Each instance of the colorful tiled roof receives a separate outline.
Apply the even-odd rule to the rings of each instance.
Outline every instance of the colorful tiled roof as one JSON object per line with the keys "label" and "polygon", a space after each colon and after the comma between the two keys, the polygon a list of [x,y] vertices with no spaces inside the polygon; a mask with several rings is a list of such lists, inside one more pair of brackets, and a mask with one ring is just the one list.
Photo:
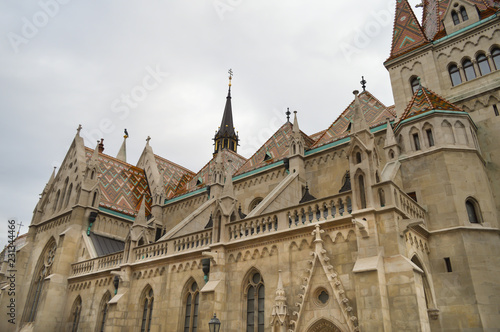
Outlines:
{"label": "colorful tiled roof", "polygon": [[[234,174],[239,175],[281,160],[289,155],[289,143],[291,139],[293,126],[291,122],[287,122],[281,126],[253,156],[249,158],[243,166]],[[301,131],[305,144],[305,150],[309,149],[314,144],[314,140]]]}
{"label": "colorful tiled roof", "polygon": [[[202,169],[182,186],[179,186],[175,193],[175,195],[171,197],[179,196],[192,191],[205,187],[209,181],[209,178],[211,174],[211,170],[214,168],[216,156],[214,156]],[[223,164],[228,165],[231,160],[231,173],[234,174],[246,161],[246,159],[240,155],[228,149],[224,149],[218,153],[222,157]]]}
{"label": "colorful tiled roof", "polygon": [[408,105],[400,119],[396,125],[396,128],[402,121],[433,110],[444,110],[453,111],[464,112],[464,111],[446,100],[427,88],[422,87],[414,94],[412,99]]}
{"label": "colorful tiled roof", "polygon": [[[387,118],[393,119],[395,116],[393,106],[387,107],[371,94],[367,90],[358,95],[361,106],[361,109],[364,113],[365,119],[370,127],[380,124],[386,121]],[[332,142],[347,136],[349,135],[349,126],[354,109],[354,99],[351,103],[315,143],[313,147],[318,147]]]}
{"label": "colorful tiled roof", "polygon": [[408,52],[429,42],[424,33],[407,0],[396,0],[396,10],[393,33],[391,52],[389,59],[391,59]]}
{"label": "colorful tiled roof", "polygon": [[309,135],[310,138],[315,142],[325,133],[327,129],[325,129],[321,131],[314,134]]}
{"label": "colorful tiled roof", "polygon": [[195,176],[195,173],[162,157],[155,155],[155,159],[157,164],[159,173],[162,178],[164,184],[166,197],[169,199],[174,196],[176,191],[187,183],[191,179]]}
{"label": "colorful tiled roof", "polygon": [[[151,196],[150,191],[144,170],[107,155],[100,153],[98,160],[98,175],[100,194],[101,192],[99,206],[121,213],[132,216],[135,216],[139,208],[142,196],[145,195],[146,209],[146,214],[150,214],[151,208]],[[93,154],[93,150],[86,147],[86,159],[90,160]]]}

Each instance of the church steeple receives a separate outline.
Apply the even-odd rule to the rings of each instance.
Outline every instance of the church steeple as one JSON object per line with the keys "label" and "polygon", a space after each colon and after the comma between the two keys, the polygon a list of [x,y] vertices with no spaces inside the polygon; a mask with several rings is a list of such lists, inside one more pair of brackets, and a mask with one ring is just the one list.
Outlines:
{"label": "church steeple", "polygon": [[234,129],[232,113],[231,96],[231,82],[233,74],[231,68],[229,71],[229,84],[228,95],[226,98],[226,102],[222,119],[219,129],[216,133],[214,139],[214,154],[215,154],[224,149],[228,149],[236,153],[239,140],[237,133],[235,133]]}

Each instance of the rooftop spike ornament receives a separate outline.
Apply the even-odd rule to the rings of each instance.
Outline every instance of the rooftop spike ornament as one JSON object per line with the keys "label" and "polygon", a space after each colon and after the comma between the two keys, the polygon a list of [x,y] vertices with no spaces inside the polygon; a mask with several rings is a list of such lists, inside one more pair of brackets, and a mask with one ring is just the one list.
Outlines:
{"label": "rooftop spike ornament", "polygon": [[237,153],[237,148],[239,139],[234,127],[233,122],[231,100],[231,85],[233,74],[232,69],[229,69],[229,84],[228,94],[226,98],[226,103],[220,127],[216,133],[214,139],[214,155],[223,150],[223,149],[227,149]]}
{"label": "rooftop spike ornament", "polygon": [[367,82],[364,78],[364,76],[362,76],[362,80],[360,82],[363,89],[363,92],[367,91],[366,90],[366,84]]}
{"label": "rooftop spike ornament", "polygon": [[285,113],[287,117],[287,122],[290,122],[290,118],[291,112],[290,113],[289,108],[287,108],[287,112]]}

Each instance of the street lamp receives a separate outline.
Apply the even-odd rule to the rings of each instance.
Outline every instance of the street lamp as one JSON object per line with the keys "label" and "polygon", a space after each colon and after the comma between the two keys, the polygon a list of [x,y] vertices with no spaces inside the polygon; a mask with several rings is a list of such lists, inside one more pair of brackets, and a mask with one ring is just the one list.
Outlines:
{"label": "street lamp", "polygon": [[209,322],[209,331],[212,332],[218,332],[220,331],[220,327],[221,323],[219,319],[217,318],[215,312],[213,317]]}

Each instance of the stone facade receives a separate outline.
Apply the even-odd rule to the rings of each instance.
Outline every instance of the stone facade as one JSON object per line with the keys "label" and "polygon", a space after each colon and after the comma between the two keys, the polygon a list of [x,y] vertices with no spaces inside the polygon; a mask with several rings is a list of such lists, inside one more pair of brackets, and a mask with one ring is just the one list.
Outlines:
{"label": "stone facade", "polygon": [[[355,92],[354,100],[327,130],[309,136],[301,131],[296,113],[249,160],[237,154],[238,137],[233,131],[231,100],[229,92],[213,158],[197,174],[154,154],[149,140],[136,166],[126,163],[126,136],[117,159],[105,154],[102,142],[93,150],[84,146],[78,131],[58,172],[54,171],[37,204],[29,232],[16,242],[16,297],[9,295],[9,270],[6,249],[0,277],[5,284],[0,292],[1,331],[208,331],[208,323],[215,313],[222,323],[221,331],[496,331],[500,330],[500,243],[499,238],[500,156],[498,145],[500,130],[500,24],[497,1],[424,1],[424,24],[419,26],[406,0],[398,0],[391,57],[385,63],[390,75],[396,105],[386,107],[367,91]],[[15,325],[6,320],[11,298],[15,298]],[[414,31],[398,23],[413,18]],[[461,82],[457,84],[455,70],[456,65]],[[412,39],[415,45],[399,43]],[[471,77],[470,60],[476,76]]]}

